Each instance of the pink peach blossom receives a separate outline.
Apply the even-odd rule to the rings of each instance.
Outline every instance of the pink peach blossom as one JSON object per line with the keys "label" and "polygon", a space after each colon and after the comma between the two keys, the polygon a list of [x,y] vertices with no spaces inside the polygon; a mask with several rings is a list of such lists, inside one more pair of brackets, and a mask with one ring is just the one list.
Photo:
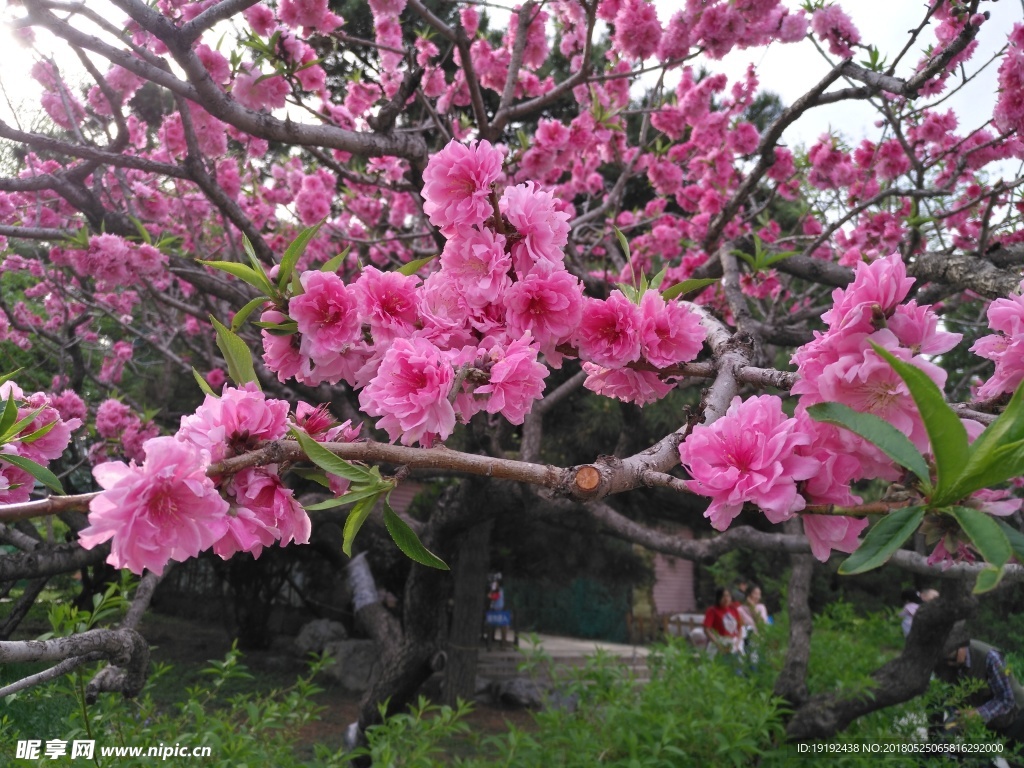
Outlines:
{"label": "pink peach blossom", "polygon": [[978,356],[991,360],[996,364],[993,376],[978,389],[978,397],[991,398],[1003,393],[1014,392],[1024,381],[1024,296],[1018,295],[1013,297],[997,299],[990,304],[987,313],[990,328],[998,333],[980,338],[969,350]]}
{"label": "pink peach blossom", "polygon": [[192,415],[182,416],[180,428],[176,436],[180,441],[189,442],[206,451],[216,461],[251,450],[265,442],[282,438],[287,432],[288,402],[283,400],[269,399],[252,382],[238,387],[229,387],[224,390],[221,397],[207,395],[202,405]]}
{"label": "pink peach blossom", "polygon": [[294,498],[292,490],[285,487],[277,473],[277,465],[263,467],[247,468],[234,475],[226,485],[226,493],[233,504],[227,533],[214,546],[214,551],[225,560],[237,551],[249,551],[257,558],[264,547],[278,540],[282,546],[294,542],[300,544],[308,543],[312,526],[307,513]]}
{"label": "pink peach blossom", "polygon": [[418,302],[416,291],[419,281],[415,276],[407,276],[396,271],[384,272],[367,265],[353,285],[360,318],[369,325],[371,335],[375,343],[385,343],[397,336],[407,336],[412,332],[418,321]]}
{"label": "pink peach blossom", "polygon": [[569,214],[557,208],[555,199],[551,192],[540,189],[531,181],[506,189],[500,201],[500,209],[515,229],[518,237],[511,240],[512,246],[511,251],[517,274],[520,278],[525,277],[538,262],[549,262],[560,264],[564,258],[563,249],[567,243],[569,230]]}
{"label": "pink peach blossom", "polygon": [[442,150],[431,157],[423,174],[424,211],[432,223],[447,237],[455,236],[461,228],[481,225],[494,212],[490,199],[491,185],[500,178],[503,161],[503,154],[486,140],[467,146],[453,140]]}
{"label": "pink peach blossom", "polygon": [[488,413],[500,413],[513,424],[522,424],[534,401],[541,398],[544,388],[544,380],[549,370],[537,361],[538,349],[532,343],[532,336],[528,333],[523,337],[514,341],[503,351],[499,346],[492,350],[491,358],[494,362],[489,372],[489,383],[476,389],[477,393],[491,395],[487,400],[486,409]]}
{"label": "pink peach blossom", "polygon": [[643,295],[640,306],[642,318],[641,349],[643,358],[656,367],[663,368],[668,366],[693,360],[701,350],[706,334],[698,316],[676,301],[666,302],[658,291],[650,290]]}
{"label": "pink peach blossom", "polygon": [[29,501],[34,486],[35,480],[30,474],[19,467],[3,460],[4,455],[20,455],[17,445],[8,444],[0,447],[0,504],[14,504]]}
{"label": "pink peach blossom", "polygon": [[583,362],[582,369],[588,374],[583,387],[600,395],[618,399],[624,402],[633,403],[641,407],[664,398],[676,385],[662,381],[654,371],[636,371],[629,368],[611,369],[604,368],[593,363]]}
{"label": "pink peach blossom", "polygon": [[[272,333],[264,328],[261,333],[264,351],[262,357],[268,368],[276,373],[280,381],[284,382],[298,374],[308,363],[308,356],[304,356],[299,350],[300,338],[298,334],[280,335]],[[271,309],[263,312],[260,317],[260,322],[280,324],[289,320],[288,316],[276,310]]]}
{"label": "pink peach blossom", "polygon": [[712,502],[705,514],[717,530],[725,530],[741,510],[744,502],[752,502],[762,509],[770,521],[777,523],[790,518],[806,506],[804,498],[798,493],[797,482],[813,477],[821,465],[816,459],[797,455],[796,449],[810,444],[810,436],[800,431],[798,421],[783,414],[781,398],[763,395],[743,401],[736,396],[723,417],[708,426],[697,425],[679,448],[681,461],[693,478],[686,483],[692,492],[712,497]]}
{"label": "pink peach blossom", "polygon": [[657,50],[662,37],[662,27],[658,19],[655,4],[645,0],[624,0],[614,20],[615,33],[614,40],[616,48],[632,59],[643,60],[653,55]]}
{"label": "pink peach blossom", "polygon": [[400,440],[405,446],[418,442],[428,447],[438,438],[444,440],[453,432],[455,424],[455,412],[448,398],[454,382],[454,369],[438,348],[424,338],[414,337],[410,339],[397,338],[384,355],[376,375],[359,394],[360,407],[369,415],[382,417],[376,426],[386,431],[391,441]]}
{"label": "pink peach blossom", "polygon": [[852,58],[854,54],[852,46],[860,43],[860,35],[849,16],[843,11],[839,5],[829,5],[813,12],[811,26],[815,33],[823,40],[829,43],[829,51],[834,55],[844,58]]}
{"label": "pink peach blossom", "polygon": [[228,505],[205,473],[210,461],[209,453],[192,444],[169,437],[156,437],[145,443],[146,461],[141,465],[112,462],[98,465],[93,470],[96,480],[104,490],[90,502],[89,526],[78,533],[83,548],[90,549],[112,539],[108,563],[117,568],[126,568],[140,575],[145,568],[160,574],[169,560],[184,561],[211,546],[226,533]]}
{"label": "pink peach blossom", "polygon": [[529,331],[544,353],[550,357],[556,346],[569,338],[582,319],[584,301],[582,285],[578,279],[563,268],[542,268],[538,267],[523,279],[516,282],[507,290],[504,298],[508,331],[513,336],[520,336]]}
{"label": "pink peach blossom", "polygon": [[844,289],[838,287],[832,294],[834,307],[822,315],[822,319],[834,329],[873,330],[870,324],[872,310],[875,306],[886,317],[905,299],[914,282],[914,278],[907,277],[905,265],[900,254],[896,252],[870,263],[860,262],[855,269],[854,281]]}
{"label": "pink peach blossom", "polygon": [[243,106],[255,111],[279,109],[285,106],[285,96],[289,93],[289,87],[286,80],[280,75],[267,75],[257,68],[240,70],[236,76],[232,89],[232,95]]}
{"label": "pink peach blossom", "polygon": [[832,550],[849,553],[855,551],[860,543],[858,537],[868,524],[868,520],[830,515],[802,515],[804,532],[810,544],[813,556],[821,562],[827,562]]}
{"label": "pink peach blossom", "polygon": [[469,303],[475,306],[483,306],[497,301],[511,284],[508,274],[512,265],[512,260],[505,250],[506,239],[489,229],[468,228],[457,237],[448,240],[441,255],[441,266],[451,278],[458,282]]}
{"label": "pink peach blossom", "polygon": [[631,302],[620,291],[614,290],[606,300],[588,298],[584,299],[584,310],[583,317],[574,335],[581,359],[609,368],[619,368],[640,358],[641,350],[641,339],[643,322],[639,307]]}
{"label": "pink peach blossom", "polygon": [[[24,419],[35,413],[34,419],[12,440],[18,442],[18,452],[25,457],[43,465],[61,456],[67,448],[71,439],[71,432],[81,426],[81,420],[76,418],[65,422],[58,411],[51,404],[51,398],[42,392],[37,392],[25,398],[23,407],[18,409],[18,420]],[[31,438],[31,442],[25,442],[26,438],[30,438],[35,432],[49,426],[49,431],[42,436]]]}
{"label": "pink peach blossom", "polygon": [[302,335],[302,351],[311,356],[323,358],[343,351],[347,345],[359,339],[360,323],[355,295],[352,289],[336,274],[317,271],[307,271],[302,274],[300,279],[304,292],[291,298],[288,304],[288,314],[295,320]]}
{"label": "pink peach blossom", "polygon": [[128,424],[132,417],[131,407],[113,399],[106,399],[97,409],[95,425],[98,433],[101,437],[112,439],[118,436]]}

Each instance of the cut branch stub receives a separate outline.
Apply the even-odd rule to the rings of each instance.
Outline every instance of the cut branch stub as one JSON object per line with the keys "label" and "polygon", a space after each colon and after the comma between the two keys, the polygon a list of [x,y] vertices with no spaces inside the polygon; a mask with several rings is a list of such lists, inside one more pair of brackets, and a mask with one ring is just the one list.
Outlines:
{"label": "cut branch stub", "polygon": [[574,482],[575,488],[580,495],[589,497],[595,495],[601,483],[601,473],[597,468],[591,465],[585,465],[576,469],[575,473]]}

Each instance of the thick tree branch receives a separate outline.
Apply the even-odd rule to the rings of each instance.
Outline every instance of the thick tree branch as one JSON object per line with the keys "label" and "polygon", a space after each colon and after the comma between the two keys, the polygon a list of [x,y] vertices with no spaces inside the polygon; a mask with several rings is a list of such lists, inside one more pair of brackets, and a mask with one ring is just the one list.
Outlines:
{"label": "thick tree branch", "polygon": [[847,697],[843,692],[814,695],[795,711],[787,726],[787,734],[791,740],[828,739],[842,730],[856,718],[919,696],[927,689],[931,675],[940,659],[943,646],[954,624],[972,614],[977,602],[963,589],[944,590],[940,598],[922,605],[915,616],[911,631],[901,654],[872,674],[874,686],[871,690]]}
{"label": "thick tree branch", "polygon": [[[128,697],[134,697],[140,692],[144,684],[149,661],[149,648],[142,636],[132,629],[107,630],[99,628],[72,636],[41,641],[0,641],[0,663],[12,663],[66,661],[73,668],[72,659],[86,657],[83,662],[105,658],[126,671],[117,691]],[[0,698],[27,686],[16,683],[0,689]]]}
{"label": "thick tree branch", "polygon": [[961,290],[971,290],[989,299],[1000,298],[1014,294],[1021,282],[1020,271],[1014,272],[1001,269],[985,259],[966,254],[956,253],[929,252],[918,256],[908,267],[907,273],[921,281],[944,283]]}

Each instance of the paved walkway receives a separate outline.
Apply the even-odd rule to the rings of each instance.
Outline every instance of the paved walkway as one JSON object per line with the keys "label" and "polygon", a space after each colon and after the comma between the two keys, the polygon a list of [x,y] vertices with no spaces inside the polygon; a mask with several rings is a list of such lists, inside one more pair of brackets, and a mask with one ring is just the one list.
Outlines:
{"label": "paved walkway", "polygon": [[[581,665],[587,657],[595,655],[599,651],[618,658],[622,664],[633,667],[637,672],[646,672],[646,661],[649,651],[648,647],[614,643],[599,640],[571,638],[551,635],[537,634],[541,651],[559,665]],[[527,636],[520,634],[520,649],[508,645],[503,647],[497,642],[492,643],[490,651],[481,645],[478,661],[480,675],[489,678],[511,677],[517,674],[517,667],[528,656],[531,649]]]}
{"label": "paved walkway", "polygon": [[[620,657],[635,658],[642,658],[647,656],[649,652],[648,647],[613,643],[600,640],[571,638],[549,635],[536,635],[539,639],[542,650],[553,658],[578,657],[595,655],[597,651],[602,651],[607,654]],[[524,642],[521,637],[521,646]]]}

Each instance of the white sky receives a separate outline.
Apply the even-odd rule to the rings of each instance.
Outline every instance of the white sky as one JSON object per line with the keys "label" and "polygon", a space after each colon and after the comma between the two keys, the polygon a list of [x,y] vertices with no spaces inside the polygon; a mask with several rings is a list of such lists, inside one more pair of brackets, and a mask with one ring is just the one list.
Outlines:
{"label": "white sky", "polygon": [[[721,62],[703,61],[710,70],[724,72],[733,80],[742,77],[749,63],[756,64],[761,88],[777,92],[788,105],[805,92],[827,72],[829,66],[807,40],[794,44],[781,44],[734,52]],[[891,59],[905,44],[907,31],[918,24],[924,15],[924,0],[848,0],[842,4],[860,31],[863,40],[876,46],[884,57]],[[788,130],[784,137],[786,144],[810,144],[821,134],[832,129],[843,133],[853,145],[871,132],[876,116],[869,104],[849,102],[814,109]],[[28,74],[33,62],[32,53],[15,39],[5,25],[0,26],[0,82],[13,105],[32,104],[37,87]],[[1024,0],[1003,0],[982,3],[992,16],[979,32],[979,50],[967,67],[972,73],[1005,43],[1006,35],[1014,23],[1024,21]],[[977,80],[947,102],[961,117],[961,131],[976,127],[990,119],[996,95],[996,67],[994,63],[980,74]],[[905,56],[897,75],[908,76],[918,60],[924,47],[934,40],[933,34],[925,29],[918,45]],[[681,0],[654,0],[663,23],[679,8]],[[52,51],[61,67],[75,67],[75,58],[59,44]],[[0,116],[10,120],[10,113],[0,93]],[[120,22],[124,13],[111,7],[109,18]],[[91,8],[102,10],[105,0],[90,0]],[[0,17],[21,13],[20,9],[9,10]],[[793,8],[800,4],[795,0],[785,0]]]}
{"label": "white sky", "polygon": [[[829,67],[809,40],[791,44],[774,44],[768,47],[733,52],[721,62],[708,62],[709,69],[725,72],[732,80],[743,76],[749,63],[755,63],[761,88],[778,93],[787,105],[803,95],[827,73]],[[925,3],[919,0],[848,0],[841,4],[856,26],[864,43],[874,45],[885,59],[891,61],[902,49],[908,38],[908,30],[916,28],[924,17]],[[844,134],[854,145],[871,133],[877,115],[869,104],[862,102],[847,102],[816,108],[803,116],[784,136],[785,142],[810,144],[831,128]],[[964,91],[953,96],[942,109],[953,108],[960,118],[963,131],[980,126],[991,118],[996,98],[997,61],[987,67]],[[1015,22],[1024,21],[1022,0],[982,3],[981,9],[989,11],[991,18],[979,30],[977,51],[967,66],[968,73],[973,73],[1006,43],[1006,36]],[[925,48],[936,40],[931,29],[924,29],[918,42],[902,59],[895,75],[905,77],[911,75]],[[666,22],[678,5],[671,0],[656,0],[660,18]],[[790,0],[784,4],[796,8],[800,3]],[[867,56],[856,56],[855,61],[864,60]]]}

